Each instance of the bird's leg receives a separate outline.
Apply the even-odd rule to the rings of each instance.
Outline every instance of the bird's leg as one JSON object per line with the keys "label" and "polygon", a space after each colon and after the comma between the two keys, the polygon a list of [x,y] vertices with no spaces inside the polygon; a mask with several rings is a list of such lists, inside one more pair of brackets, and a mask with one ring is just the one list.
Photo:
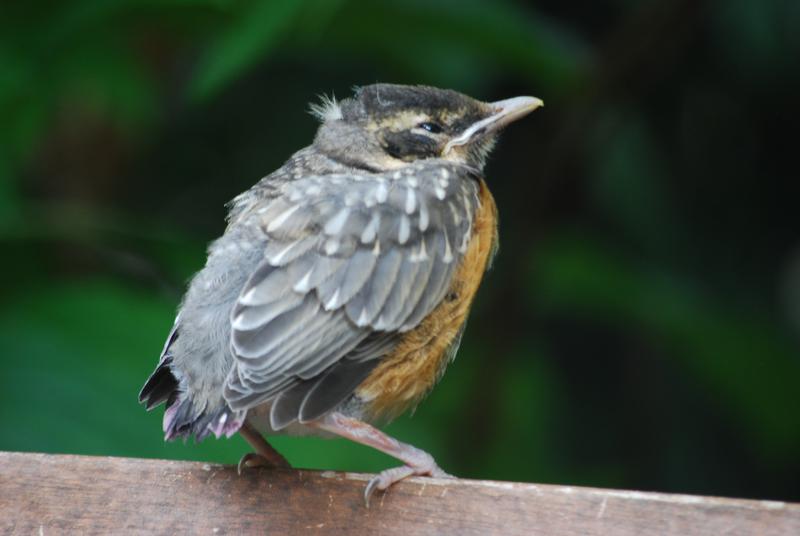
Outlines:
{"label": "bird's leg", "polygon": [[370,425],[358,420],[343,416],[339,413],[333,412],[318,420],[306,424],[332,433],[364,445],[369,446],[402,461],[405,465],[385,470],[371,479],[366,488],[364,495],[367,506],[369,506],[370,497],[375,490],[385,490],[395,483],[410,476],[427,476],[449,478],[453,477],[440,469],[431,455],[410,445],[398,441]]}
{"label": "bird's leg", "polygon": [[263,466],[277,468],[290,468],[291,466],[284,456],[283,456],[268,443],[264,437],[249,424],[246,421],[238,431],[256,452],[245,454],[240,460],[237,467],[237,471],[241,474],[243,467],[249,466],[254,467]]}

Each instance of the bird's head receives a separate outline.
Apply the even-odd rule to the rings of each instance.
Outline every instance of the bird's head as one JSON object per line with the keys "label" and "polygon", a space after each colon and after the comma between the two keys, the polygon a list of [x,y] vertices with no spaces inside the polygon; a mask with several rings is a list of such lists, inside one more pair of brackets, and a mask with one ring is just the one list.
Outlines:
{"label": "bird's head", "polygon": [[320,151],[345,164],[376,171],[400,168],[413,162],[430,158],[440,158],[482,169],[500,129],[542,105],[542,101],[532,97],[518,97],[490,103],[482,102],[455,91],[423,86],[410,86],[390,84],[376,84],[357,88],[353,97],[337,102],[332,99],[323,99],[322,103],[312,106],[312,111],[322,122],[314,144]]}

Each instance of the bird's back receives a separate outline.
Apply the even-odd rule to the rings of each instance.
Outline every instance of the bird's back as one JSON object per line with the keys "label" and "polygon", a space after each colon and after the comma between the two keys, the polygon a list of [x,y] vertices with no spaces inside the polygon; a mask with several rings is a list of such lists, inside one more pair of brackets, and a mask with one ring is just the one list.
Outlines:
{"label": "bird's back", "polygon": [[247,223],[248,217],[260,204],[279,195],[284,184],[312,174],[324,175],[337,172],[346,172],[349,168],[321,154],[310,146],[297,152],[280,168],[262,179],[250,189],[236,197],[229,205],[228,226],[224,235],[209,245],[206,265],[194,275],[183,298],[175,324],[162,353],[159,365],[142,390],[140,398],[147,398],[148,408],[166,400],[168,407],[164,419],[164,430],[167,438],[192,435],[200,439],[211,433],[221,435],[237,429],[244,417],[243,412],[232,410],[223,398],[223,388],[235,362],[230,348],[231,326],[231,312],[243,287],[263,258],[267,237],[257,228]]}

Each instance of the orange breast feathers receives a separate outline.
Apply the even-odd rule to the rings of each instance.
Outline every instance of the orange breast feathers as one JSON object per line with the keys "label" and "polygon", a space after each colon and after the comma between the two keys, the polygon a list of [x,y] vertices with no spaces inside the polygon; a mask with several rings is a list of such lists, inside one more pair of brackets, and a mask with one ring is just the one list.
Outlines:
{"label": "orange breast feathers", "polygon": [[428,393],[438,380],[452,356],[451,347],[457,340],[488,263],[496,248],[497,240],[497,210],[494,200],[485,183],[481,180],[478,206],[476,211],[472,233],[465,255],[454,275],[452,283],[444,299],[417,327],[406,333],[392,353],[386,356],[356,390],[355,394],[366,402],[366,418],[370,420],[390,420],[417,404]]}

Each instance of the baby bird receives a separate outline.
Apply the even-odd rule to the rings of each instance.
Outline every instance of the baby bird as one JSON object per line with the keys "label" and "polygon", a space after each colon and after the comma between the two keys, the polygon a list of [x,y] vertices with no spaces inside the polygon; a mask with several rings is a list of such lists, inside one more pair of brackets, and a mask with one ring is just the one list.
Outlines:
{"label": "baby bird", "polygon": [[206,266],[192,278],[157,366],[138,396],[148,410],[166,401],[163,429],[166,439],[242,434],[258,454],[245,455],[243,462],[288,466],[285,459],[267,443],[262,434],[305,433],[340,436],[380,450],[404,464],[377,474],[364,490],[367,504],[372,493],[411,475],[447,476],[429,454],[391,438],[370,424],[384,423],[416,405],[431,390],[455,356],[473,298],[497,244],[497,208],[483,178],[483,167],[500,129],[542,105],[539,99],[523,96],[486,104],[454,91],[422,86],[375,84],[356,89],[353,96],[340,102],[325,100],[311,109],[322,122],[312,144],[294,154],[283,166],[231,201],[226,232],[209,246]]}

